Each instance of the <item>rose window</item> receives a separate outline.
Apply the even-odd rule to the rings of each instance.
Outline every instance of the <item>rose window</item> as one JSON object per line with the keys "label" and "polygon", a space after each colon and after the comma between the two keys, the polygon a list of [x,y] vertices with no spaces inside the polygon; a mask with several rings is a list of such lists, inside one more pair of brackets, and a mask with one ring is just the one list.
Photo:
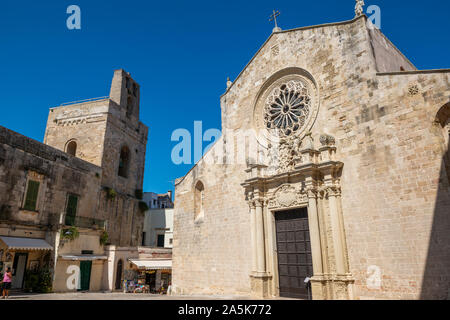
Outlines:
{"label": "rose window", "polygon": [[310,107],[311,99],[307,87],[300,81],[292,80],[274,89],[268,97],[266,101],[264,117],[266,128],[276,130],[280,133],[288,136],[298,131],[304,127],[310,113]]}

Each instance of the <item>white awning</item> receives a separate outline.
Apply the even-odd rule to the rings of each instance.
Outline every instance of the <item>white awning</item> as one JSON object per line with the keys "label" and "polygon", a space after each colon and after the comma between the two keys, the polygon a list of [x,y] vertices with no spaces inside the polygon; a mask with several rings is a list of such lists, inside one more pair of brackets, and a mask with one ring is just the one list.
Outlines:
{"label": "white awning", "polygon": [[107,256],[95,255],[61,255],[59,256],[62,260],[79,261],[88,261],[103,260],[107,260],[108,258]]}
{"label": "white awning", "polygon": [[129,261],[140,269],[153,270],[168,270],[172,269],[172,260],[138,260],[130,259]]}
{"label": "white awning", "polygon": [[6,245],[10,250],[53,250],[53,247],[44,240],[42,239],[25,238],[17,237],[12,237],[0,236],[0,238]]}

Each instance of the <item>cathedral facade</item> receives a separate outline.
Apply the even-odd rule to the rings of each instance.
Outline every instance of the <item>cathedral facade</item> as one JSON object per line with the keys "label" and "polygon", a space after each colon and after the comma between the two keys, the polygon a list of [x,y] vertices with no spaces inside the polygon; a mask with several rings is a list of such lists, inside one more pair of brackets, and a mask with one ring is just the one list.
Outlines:
{"label": "cathedral facade", "polygon": [[[274,32],[221,97],[222,136],[188,174],[176,181],[175,200],[173,266],[173,284],[175,292],[182,294],[234,294],[264,298],[285,297],[309,299],[447,299],[450,293],[450,159],[449,154],[450,70],[420,71],[362,14],[351,21]],[[246,132],[243,141],[241,135],[235,132]],[[241,146],[245,151],[236,153]]]}

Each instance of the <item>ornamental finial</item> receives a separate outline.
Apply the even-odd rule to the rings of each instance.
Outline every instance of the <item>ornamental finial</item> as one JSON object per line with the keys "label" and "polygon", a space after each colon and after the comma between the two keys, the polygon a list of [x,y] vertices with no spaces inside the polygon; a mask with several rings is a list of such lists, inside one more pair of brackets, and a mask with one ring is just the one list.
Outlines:
{"label": "ornamental finial", "polygon": [[364,0],[356,0],[355,13],[355,17],[358,17],[364,14],[364,4],[365,6]]}
{"label": "ornamental finial", "polygon": [[232,83],[229,77],[227,77],[227,89],[231,87]]}

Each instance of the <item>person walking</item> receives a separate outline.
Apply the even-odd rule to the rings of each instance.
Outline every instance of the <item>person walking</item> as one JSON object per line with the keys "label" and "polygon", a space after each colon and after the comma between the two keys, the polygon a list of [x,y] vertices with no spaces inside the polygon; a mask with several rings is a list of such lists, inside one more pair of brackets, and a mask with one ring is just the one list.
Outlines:
{"label": "person walking", "polygon": [[2,298],[4,299],[8,299],[9,297],[9,290],[11,289],[12,275],[11,268],[8,267],[3,277],[2,292]]}

